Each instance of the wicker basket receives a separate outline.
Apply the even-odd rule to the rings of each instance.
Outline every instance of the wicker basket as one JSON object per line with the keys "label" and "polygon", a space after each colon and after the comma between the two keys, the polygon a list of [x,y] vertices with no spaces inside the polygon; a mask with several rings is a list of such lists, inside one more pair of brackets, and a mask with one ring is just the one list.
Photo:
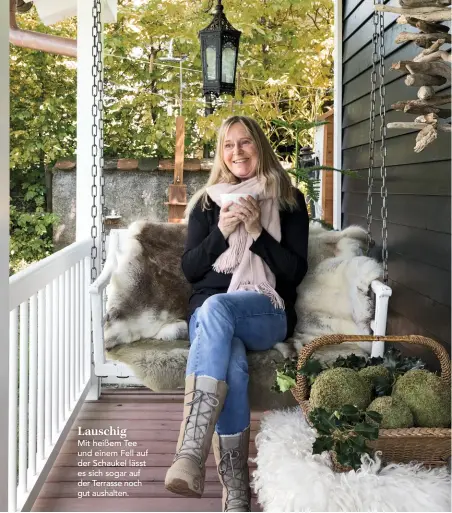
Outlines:
{"label": "wicker basket", "polygon": [[[374,450],[382,452],[382,458],[385,463],[408,463],[413,461],[420,462],[430,466],[444,466],[451,455],[451,429],[445,428],[407,428],[405,429],[380,429],[378,439],[368,443]],[[297,369],[301,368],[315,351],[322,346],[337,344],[344,342],[381,341],[416,344],[426,346],[434,352],[441,364],[441,377],[447,386],[451,386],[451,369],[449,357],[444,348],[437,342],[429,338],[414,335],[406,336],[383,336],[379,337],[368,335],[328,335],[319,338],[304,347],[299,356]],[[292,390],[293,395],[300,405],[307,417],[310,410],[308,381],[305,376],[297,374],[296,385]],[[333,466],[336,471],[349,470],[336,463],[333,456]]]}

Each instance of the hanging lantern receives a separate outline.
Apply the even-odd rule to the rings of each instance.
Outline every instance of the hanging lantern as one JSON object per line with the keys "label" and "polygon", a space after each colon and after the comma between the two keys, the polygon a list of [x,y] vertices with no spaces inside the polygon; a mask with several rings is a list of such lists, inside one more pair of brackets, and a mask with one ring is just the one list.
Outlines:
{"label": "hanging lantern", "polygon": [[218,0],[214,16],[210,24],[204,29],[199,32],[201,44],[201,50],[203,74],[203,87],[204,95],[212,93],[218,96],[223,93],[235,95],[235,80],[239,43],[241,32],[233,28],[227,19],[223,11],[223,7],[220,0]]}

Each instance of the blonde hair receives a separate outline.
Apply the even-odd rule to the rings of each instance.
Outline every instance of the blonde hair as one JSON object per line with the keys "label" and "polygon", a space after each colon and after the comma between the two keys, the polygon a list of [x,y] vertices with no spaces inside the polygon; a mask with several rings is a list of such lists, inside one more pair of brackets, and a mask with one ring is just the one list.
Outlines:
{"label": "blonde hair", "polygon": [[236,123],[240,123],[245,129],[255,144],[258,152],[258,160],[256,174],[257,178],[264,177],[266,181],[266,192],[274,195],[279,198],[280,208],[293,210],[296,205],[296,200],[293,193],[293,188],[288,173],[284,170],[262,129],[254,119],[244,116],[232,116],[224,120],[219,130],[213,166],[206,185],[195,193],[189,202],[186,209],[186,218],[188,216],[200,199],[202,199],[201,206],[203,210],[208,209],[209,199],[205,188],[220,183],[228,183],[235,184],[241,182],[228,168],[224,161],[223,152],[224,140],[230,127]]}

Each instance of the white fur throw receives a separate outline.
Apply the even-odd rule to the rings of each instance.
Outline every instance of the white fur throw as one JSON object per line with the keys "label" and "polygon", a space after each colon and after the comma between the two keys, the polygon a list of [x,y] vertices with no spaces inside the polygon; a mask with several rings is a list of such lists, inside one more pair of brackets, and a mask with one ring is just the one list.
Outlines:
{"label": "white fur throw", "polygon": [[[180,257],[182,253],[186,227],[182,225],[156,224],[142,220],[131,225],[127,243],[107,290],[108,301],[104,329],[106,349],[142,339],[173,340],[187,336],[185,319],[189,293],[189,287],[180,270]],[[298,321],[293,339],[296,350],[320,335],[339,333],[354,334],[367,334],[372,313],[372,306],[368,293],[370,283],[381,275],[381,267],[375,260],[362,256],[366,238],[366,232],[361,227],[350,227],[340,232],[326,230],[316,223],[311,223],[309,240],[308,273],[299,287],[296,307]],[[361,348],[367,350],[369,346],[365,345]],[[341,346],[342,353],[347,349]]]}
{"label": "white fur throw", "polygon": [[[155,224],[143,220],[133,224],[129,230],[128,237],[107,290],[107,312],[104,323],[104,336],[108,357],[125,363],[143,383],[152,390],[172,390],[183,386],[188,351],[186,312],[190,289],[181,271],[180,260],[183,249],[186,225]],[[264,409],[295,404],[290,392],[278,394],[270,390],[274,380],[276,364],[293,353],[294,345],[297,350],[317,336],[336,333],[367,334],[373,312],[368,292],[371,282],[381,274],[380,264],[362,255],[366,239],[366,232],[358,227],[350,227],[340,232],[328,231],[311,223],[309,245],[309,272],[298,289],[299,297],[296,306],[298,321],[293,339],[287,342],[276,344],[274,350],[248,353],[250,378],[249,393],[252,407]],[[315,354],[322,360],[333,360],[340,354],[367,354],[370,344],[364,343],[363,348],[354,343],[324,347]]]}
{"label": "white fur throw", "polygon": [[331,470],[328,454],[312,455],[312,444],[315,438],[314,431],[307,423],[300,409],[294,408],[267,413],[261,422],[260,431],[256,437],[257,457],[257,469],[253,473],[253,486],[257,494],[258,500],[265,512],[364,512],[368,511],[427,512],[451,511],[450,475],[445,467],[427,471],[415,465],[399,465],[393,464],[381,469],[381,464],[368,459],[358,472],[335,473]]}

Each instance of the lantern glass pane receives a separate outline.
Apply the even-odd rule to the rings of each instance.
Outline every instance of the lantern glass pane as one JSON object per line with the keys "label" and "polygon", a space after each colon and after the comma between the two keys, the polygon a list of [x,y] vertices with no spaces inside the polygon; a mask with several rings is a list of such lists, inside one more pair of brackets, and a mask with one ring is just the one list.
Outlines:
{"label": "lantern glass pane", "polygon": [[222,53],[222,82],[229,83],[234,83],[234,75],[236,60],[236,49],[231,43],[227,43],[223,48]]}
{"label": "lantern glass pane", "polygon": [[207,80],[216,80],[216,48],[213,46],[208,46],[206,49],[206,56],[207,76]]}

